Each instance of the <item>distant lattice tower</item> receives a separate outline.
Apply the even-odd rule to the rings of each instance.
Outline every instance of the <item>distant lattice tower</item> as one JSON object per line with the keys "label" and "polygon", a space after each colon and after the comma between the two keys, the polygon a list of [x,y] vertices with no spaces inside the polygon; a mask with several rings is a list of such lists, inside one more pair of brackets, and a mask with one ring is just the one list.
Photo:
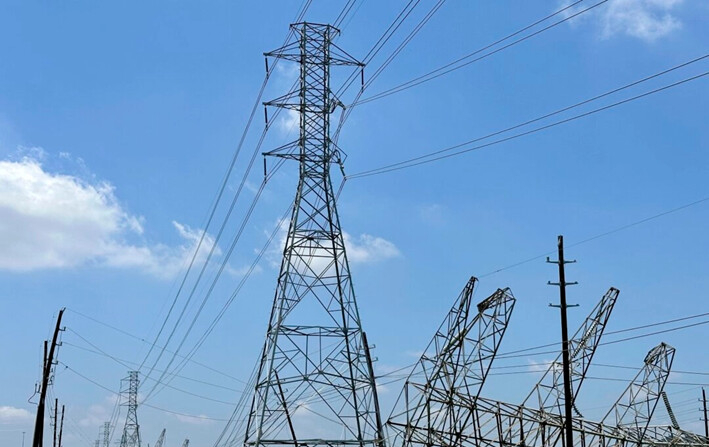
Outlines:
{"label": "distant lattice tower", "polygon": [[101,433],[102,434],[101,445],[103,447],[110,447],[110,422],[104,422]]}
{"label": "distant lattice tower", "polygon": [[138,404],[137,399],[139,383],[138,371],[130,371],[128,377],[122,380],[122,384],[121,393],[126,397],[125,402],[121,404],[127,407],[126,420],[120,444],[120,447],[141,447],[141,440],[137,415],[137,410]]}
{"label": "distant lattice tower", "polygon": [[298,111],[300,129],[298,140],[266,154],[299,162],[300,175],[270,319],[262,354],[244,441],[245,446],[262,447],[282,446],[377,447],[384,443],[371,360],[356,301],[330,174],[331,163],[341,164],[343,157],[330,136],[330,116],[341,103],[330,89],[330,68],[335,65],[362,66],[331,41],[339,31],[332,26],[312,23],[299,23],[292,26],[296,39],[282,48],[265,55],[299,63],[299,88],[265,105]]}

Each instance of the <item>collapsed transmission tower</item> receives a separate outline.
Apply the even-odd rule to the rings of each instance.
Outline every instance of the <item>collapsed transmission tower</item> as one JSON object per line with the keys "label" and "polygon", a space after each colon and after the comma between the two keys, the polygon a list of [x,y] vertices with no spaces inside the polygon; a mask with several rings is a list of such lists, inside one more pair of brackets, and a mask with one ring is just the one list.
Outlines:
{"label": "collapsed transmission tower", "polygon": [[163,447],[164,442],[165,438],[166,430],[167,429],[163,428],[155,445],[153,446],[156,447]]}
{"label": "collapsed transmission tower", "polygon": [[465,287],[407,380],[387,424],[394,432],[395,439],[391,444],[397,447],[426,446],[459,446],[466,432],[475,430],[475,422],[468,408],[475,405],[510,319],[516,301],[508,289],[500,289],[474,307],[472,299],[476,279],[472,277]]}
{"label": "collapsed transmission tower", "polygon": [[[619,293],[618,289],[611,287],[592,310],[569,342],[571,387],[573,397],[572,406],[580,389],[618,297]],[[564,405],[563,374],[561,358],[561,353],[555,361],[551,363],[549,367],[532,391],[523,402],[523,406],[538,405],[539,409],[547,413],[563,414]]]}
{"label": "collapsed transmission tower", "polygon": [[122,405],[127,407],[126,421],[120,443],[120,447],[141,447],[141,441],[138,421],[137,416],[137,410],[138,404],[137,399],[139,383],[138,371],[130,371],[128,377],[122,380],[121,393],[126,396],[125,401]]}
{"label": "collapsed transmission tower", "polygon": [[643,439],[655,409],[660,399],[670,372],[675,352],[674,348],[663,342],[649,351],[644,360],[644,366],[630,383],[624,392],[605,416],[602,422],[610,420],[618,427],[630,430],[639,440]]}
{"label": "collapsed transmission tower", "polygon": [[298,140],[266,154],[299,161],[300,175],[271,314],[261,358],[244,440],[245,446],[345,446],[350,445],[383,447],[383,437],[372,365],[356,302],[330,175],[331,163],[342,163],[341,153],[330,137],[330,116],[341,103],[330,90],[330,68],[334,65],[362,66],[357,61],[335,45],[332,40],[339,31],[332,26],[312,23],[299,23],[292,26],[297,40],[265,56],[297,62],[300,68],[299,89],[265,104],[298,111],[300,127]]}

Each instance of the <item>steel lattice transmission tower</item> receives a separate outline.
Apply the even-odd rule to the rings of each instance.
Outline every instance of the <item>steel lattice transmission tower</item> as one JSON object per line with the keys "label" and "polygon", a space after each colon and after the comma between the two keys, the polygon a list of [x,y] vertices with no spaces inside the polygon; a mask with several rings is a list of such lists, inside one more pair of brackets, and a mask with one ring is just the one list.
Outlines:
{"label": "steel lattice transmission tower", "polygon": [[110,447],[110,422],[104,422],[101,429],[100,434],[100,446],[103,447]]}
{"label": "steel lattice transmission tower", "polygon": [[285,246],[272,311],[261,358],[244,441],[246,446],[347,446],[382,446],[384,442],[371,361],[356,302],[330,175],[330,164],[342,162],[339,151],[330,137],[330,116],[341,103],[330,90],[330,70],[333,65],[362,66],[357,61],[335,45],[331,40],[339,31],[331,25],[300,23],[291,26],[297,37],[294,42],[265,55],[297,62],[300,68],[298,89],[266,104],[299,112],[299,139],[268,154],[274,156],[298,160],[300,169],[299,182]]}
{"label": "steel lattice transmission tower", "polygon": [[120,443],[120,447],[141,447],[141,441],[137,413],[138,404],[137,399],[139,384],[138,371],[130,371],[128,377],[122,380],[122,386],[121,390],[122,394],[127,395],[126,401],[122,405],[127,407],[126,421]]}

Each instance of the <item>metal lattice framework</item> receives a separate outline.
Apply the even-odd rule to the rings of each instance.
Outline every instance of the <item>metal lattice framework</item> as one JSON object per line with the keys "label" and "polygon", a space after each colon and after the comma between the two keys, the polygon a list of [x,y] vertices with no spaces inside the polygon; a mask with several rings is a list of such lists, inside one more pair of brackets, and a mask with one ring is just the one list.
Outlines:
{"label": "metal lattice framework", "polygon": [[110,422],[104,422],[104,423],[102,427],[100,438],[101,436],[101,443],[102,447],[110,447]]}
{"label": "metal lattice framework", "polygon": [[163,428],[156,443],[154,447],[163,447],[164,442],[165,438],[166,430],[167,429]]}
{"label": "metal lattice framework", "polygon": [[655,409],[660,399],[669,375],[675,352],[674,348],[663,342],[649,351],[644,360],[644,365],[620,397],[602,420],[604,422],[612,419],[617,427],[629,428],[639,439],[643,439]]}
{"label": "metal lattice framework", "polygon": [[[706,446],[709,440],[699,436],[676,430],[671,427],[656,427],[648,432],[647,425],[651,417],[667,378],[674,353],[674,349],[663,343],[649,351],[642,370],[626,389],[602,422],[587,421],[581,418],[573,418],[574,446],[587,447],[658,445]],[[479,398],[474,401],[468,400],[468,407],[473,413],[479,424],[480,429],[478,433],[471,433],[468,438],[471,445],[499,446],[504,445],[537,446],[562,445],[563,441],[560,435],[563,425],[563,416],[556,414],[550,414],[540,410]],[[606,423],[612,414],[615,417],[614,421]]]}
{"label": "metal lattice framework", "polygon": [[340,152],[330,138],[330,115],[339,103],[330,90],[330,66],[335,65],[362,65],[331,42],[338,30],[328,25],[300,23],[291,26],[298,40],[265,56],[299,62],[300,80],[298,90],[266,104],[295,110],[299,112],[300,131],[298,140],[274,151],[270,155],[299,160],[300,174],[294,207],[285,244],[274,302],[262,354],[244,441],[247,446],[384,445],[371,361],[356,302],[330,176],[330,164],[341,162]]}
{"label": "metal lattice framework", "polygon": [[500,289],[474,307],[472,303],[473,291],[477,279],[471,278],[407,380],[388,423],[394,434],[393,446],[433,446],[431,445],[454,446],[459,444],[464,433],[473,429],[474,422],[468,409],[457,404],[460,396],[475,401],[479,395],[490,367],[504,334],[516,301],[508,289]]}
{"label": "metal lattice framework", "polygon": [[139,382],[138,371],[130,371],[128,377],[122,380],[121,393],[126,396],[125,401],[122,405],[127,407],[126,419],[123,432],[120,443],[120,447],[141,447],[141,440],[137,412],[138,403],[137,401]]}
{"label": "metal lattice framework", "polygon": [[[592,310],[569,342],[570,362],[571,369],[570,373],[572,394],[574,401],[580,389],[606,325],[619,295],[619,290],[611,287]],[[563,368],[561,360],[561,353],[549,367],[532,391],[523,402],[522,406],[536,407],[546,413],[563,414],[564,404],[563,375]]]}
{"label": "metal lattice framework", "polygon": [[[674,350],[663,343],[648,354],[643,368],[637,378],[633,380],[609,414],[617,415],[616,424],[590,421],[579,418],[572,419],[575,447],[625,447],[645,445],[663,447],[675,446],[692,447],[706,447],[709,443],[707,438],[671,427],[652,427],[642,426],[653,414],[644,409],[654,407],[668,375]],[[470,423],[456,432],[451,431],[426,439],[425,445],[445,447],[455,446],[486,447],[519,446],[532,447],[563,446],[563,438],[560,434],[563,427],[563,417],[559,414],[549,413],[542,410],[488,399],[478,395],[459,392],[450,395],[445,404],[456,407],[460,413],[467,413]],[[654,405],[648,396],[656,396]],[[451,434],[455,434],[455,439],[451,439]],[[422,434],[427,430],[423,427]]]}
{"label": "metal lattice framework", "polygon": [[[539,403],[540,408],[511,404],[481,397],[480,391],[506,326],[514,302],[510,295],[509,310],[501,299],[505,291],[500,291],[478,305],[479,314],[470,322],[470,300],[476,280],[471,279],[404,386],[392,416],[387,424],[393,434],[393,446],[419,445],[429,447],[565,447],[562,432],[565,423],[559,405],[560,374],[558,369],[551,368],[524,402]],[[648,426],[668,378],[675,350],[663,343],[648,352],[642,368],[601,422],[585,420],[580,414],[571,421],[575,447],[637,447],[646,446],[669,447],[709,447],[708,438],[670,426]],[[604,296],[574,336],[571,344],[574,391],[576,397],[619,293],[612,287]],[[499,336],[491,339],[490,348],[482,348],[492,333]],[[479,327],[479,331],[469,331],[470,324]],[[470,355],[477,350],[488,355]],[[551,380],[551,385],[543,384],[544,380]],[[474,347],[469,351],[463,350],[465,346]]]}

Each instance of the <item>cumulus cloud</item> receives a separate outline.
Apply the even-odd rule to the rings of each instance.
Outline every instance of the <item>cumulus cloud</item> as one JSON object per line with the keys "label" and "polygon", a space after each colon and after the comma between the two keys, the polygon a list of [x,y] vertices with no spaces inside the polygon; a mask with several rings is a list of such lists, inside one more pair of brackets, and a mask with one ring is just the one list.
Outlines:
{"label": "cumulus cloud", "polygon": [[682,4],[683,0],[614,0],[602,6],[594,9],[578,18],[596,21],[600,28],[600,33],[603,38],[608,38],[618,35],[625,35],[637,38],[648,42],[652,42],[681,28],[682,24],[680,19],[676,16],[678,7]]}
{"label": "cumulus cloud", "polygon": [[[0,252],[0,269],[21,272],[43,269],[69,268],[89,264],[125,268],[135,268],[149,274],[164,278],[172,277],[184,268],[185,260],[194,253],[202,232],[177,222],[172,223],[183,242],[175,247],[158,244],[148,244],[129,241],[142,238],[144,219],[126,212],[116,198],[114,187],[107,182],[89,182],[77,176],[47,172],[38,158],[26,157],[18,161],[0,161],[0,241],[4,249]],[[208,249],[215,240],[207,235],[198,254],[198,260],[204,260]]]}
{"label": "cumulus cloud", "polygon": [[[395,244],[383,238],[366,234],[361,234],[355,237],[344,231],[343,236],[348,260],[350,264],[359,264],[374,263],[401,256],[401,253]],[[289,223],[289,219],[279,219],[275,224],[278,228],[277,240],[280,242],[276,245],[273,245],[267,254],[267,258],[271,267],[275,269],[279,267],[286,241]],[[312,257],[316,258],[325,254],[309,250],[308,255],[303,255],[304,258]],[[311,267],[318,271],[318,267],[313,267],[318,261],[328,263],[322,258],[318,260],[313,258],[313,263],[310,263]],[[269,236],[272,230],[264,233]]]}
{"label": "cumulus cloud", "polygon": [[353,263],[363,263],[376,262],[400,256],[400,252],[396,246],[391,242],[385,239],[367,234],[362,234],[356,238],[344,232],[344,239],[349,261]]}
{"label": "cumulus cloud", "polygon": [[26,409],[18,408],[10,406],[0,406],[0,424],[16,424],[30,422],[33,418],[32,414]]}
{"label": "cumulus cloud", "polygon": [[285,109],[284,113],[282,113],[278,119],[277,123],[279,131],[285,136],[289,135],[296,129],[298,129],[300,121],[300,115],[298,111],[290,109]]}
{"label": "cumulus cloud", "polygon": [[602,16],[603,37],[608,37],[618,34],[623,34],[649,41],[653,41],[681,28],[681,22],[673,13],[682,0],[615,0],[609,3]]}

